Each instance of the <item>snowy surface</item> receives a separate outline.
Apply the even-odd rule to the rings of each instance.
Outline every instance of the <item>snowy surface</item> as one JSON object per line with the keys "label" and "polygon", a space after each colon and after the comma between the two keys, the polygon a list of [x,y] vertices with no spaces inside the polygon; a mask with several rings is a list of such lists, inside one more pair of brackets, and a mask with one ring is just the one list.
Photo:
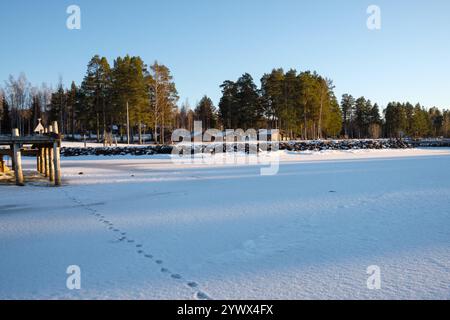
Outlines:
{"label": "snowy surface", "polygon": [[[273,176],[261,176],[259,166],[217,166],[209,164],[182,165],[173,163],[168,157],[94,157],[62,159],[64,187],[50,188],[47,182],[35,180],[23,188],[0,184],[0,299],[195,299],[199,298],[226,299],[450,299],[450,149],[425,149],[420,150],[336,151],[312,153],[279,153],[281,161],[279,173]],[[81,266],[81,291],[71,291],[66,288],[66,268],[70,265]],[[381,290],[368,290],[366,268],[377,264],[381,269]],[[35,161],[27,159],[24,167],[31,169]]]}

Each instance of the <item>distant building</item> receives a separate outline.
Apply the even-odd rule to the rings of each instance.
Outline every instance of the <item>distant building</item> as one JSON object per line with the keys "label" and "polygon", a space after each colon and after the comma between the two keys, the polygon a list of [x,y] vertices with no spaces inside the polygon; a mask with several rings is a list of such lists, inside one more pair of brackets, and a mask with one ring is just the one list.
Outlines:
{"label": "distant building", "polygon": [[38,124],[34,130],[34,133],[36,133],[40,135],[42,135],[44,132],[44,128],[41,122],[41,119],[38,119]]}

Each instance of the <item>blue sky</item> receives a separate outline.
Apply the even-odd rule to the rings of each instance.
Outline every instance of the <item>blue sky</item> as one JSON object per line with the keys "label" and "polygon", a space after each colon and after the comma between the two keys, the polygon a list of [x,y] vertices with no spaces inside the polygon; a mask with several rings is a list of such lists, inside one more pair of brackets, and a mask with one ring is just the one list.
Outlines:
{"label": "blue sky", "polygon": [[[357,96],[363,95],[383,105],[392,100],[420,102],[427,106],[450,107],[450,0],[383,1],[379,0],[318,0],[312,1],[290,0],[167,0],[163,1],[149,0],[70,0],[12,1],[0,0],[0,85],[10,74],[17,75],[23,71],[34,85],[43,82],[56,86],[60,75],[67,85],[72,80],[80,82],[85,72],[88,61],[95,54],[105,56],[111,61],[120,54],[140,55],[148,65],[156,60],[169,66],[174,76],[182,103],[187,97],[192,106],[205,94],[211,97],[217,105],[220,98],[220,84],[225,80],[236,80],[243,72],[250,72],[258,85],[261,75],[276,67],[317,70],[321,74],[334,80],[337,96],[347,92]],[[66,8],[72,4],[80,5],[82,15],[82,30],[68,30],[66,26]],[[372,32],[366,28],[367,8],[371,3],[381,7],[382,30]]]}

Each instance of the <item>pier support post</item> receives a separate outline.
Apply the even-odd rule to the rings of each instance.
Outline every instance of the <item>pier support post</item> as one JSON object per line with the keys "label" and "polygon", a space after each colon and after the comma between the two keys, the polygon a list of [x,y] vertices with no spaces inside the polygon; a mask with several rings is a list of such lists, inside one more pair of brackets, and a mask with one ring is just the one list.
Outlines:
{"label": "pier support post", "polygon": [[[50,171],[48,158],[49,155],[47,146],[45,146],[42,148],[43,166],[43,171],[44,177],[49,177],[49,171]],[[44,133],[48,133],[48,129],[46,127],[44,130]]]}
{"label": "pier support post", "polygon": [[38,154],[39,164],[38,170],[40,174],[43,174],[45,170],[44,169],[44,155],[43,148],[40,147],[38,150]]}
{"label": "pier support post", "polygon": [[40,151],[38,148],[38,152],[36,156],[36,169],[39,174],[41,172],[40,168],[41,170],[41,162],[40,155]]}
{"label": "pier support post", "polygon": [[[48,158],[49,166],[49,180],[50,182],[54,182],[54,156],[53,149],[50,145],[48,148],[49,160]],[[54,126],[50,125],[49,130],[50,133],[53,133],[53,127]]]}
{"label": "pier support post", "polygon": [[3,160],[3,155],[0,155],[0,173],[4,173],[5,172]]}
{"label": "pier support post", "polygon": [[44,175],[45,177],[49,177],[49,169],[48,152],[48,148],[46,147],[44,147],[43,150],[44,167]]}
{"label": "pier support post", "polygon": [[[24,186],[24,181],[22,168],[21,155],[21,147],[19,143],[14,143],[13,146],[13,156],[15,165],[15,169],[14,171],[15,173],[16,185],[20,186]],[[19,137],[19,131],[16,127],[16,129],[13,129],[12,136],[15,137]]]}
{"label": "pier support post", "polygon": [[15,168],[15,160],[13,154],[14,146],[12,143],[10,146],[11,153],[12,151],[11,156],[11,168],[14,172]]}
{"label": "pier support post", "polygon": [[[53,145],[53,158],[54,164],[53,162],[54,172],[54,178],[55,186],[60,186],[61,184],[61,178],[60,157],[60,149],[59,142],[55,141]],[[59,130],[57,122],[53,122],[53,131],[55,134],[59,134]]]}

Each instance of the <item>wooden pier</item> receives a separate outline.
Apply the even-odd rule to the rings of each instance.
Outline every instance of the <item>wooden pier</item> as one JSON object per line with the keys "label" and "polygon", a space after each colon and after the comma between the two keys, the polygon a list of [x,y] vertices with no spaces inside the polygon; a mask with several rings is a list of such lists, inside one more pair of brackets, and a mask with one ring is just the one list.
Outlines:
{"label": "wooden pier", "polygon": [[57,122],[53,122],[53,124],[44,130],[42,134],[30,136],[19,136],[19,129],[13,129],[11,136],[0,136],[0,146],[9,146],[9,149],[4,148],[0,148],[0,172],[6,172],[6,167],[3,161],[3,156],[9,156],[12,160],[12,169],[14,173],[16,185],[23,186],[25,182],[22,167],[22,155],[36,157],[36,168],[39,173],[45,177],[56,186],[61,186],[60,150],[62,137],[59,133]]}

